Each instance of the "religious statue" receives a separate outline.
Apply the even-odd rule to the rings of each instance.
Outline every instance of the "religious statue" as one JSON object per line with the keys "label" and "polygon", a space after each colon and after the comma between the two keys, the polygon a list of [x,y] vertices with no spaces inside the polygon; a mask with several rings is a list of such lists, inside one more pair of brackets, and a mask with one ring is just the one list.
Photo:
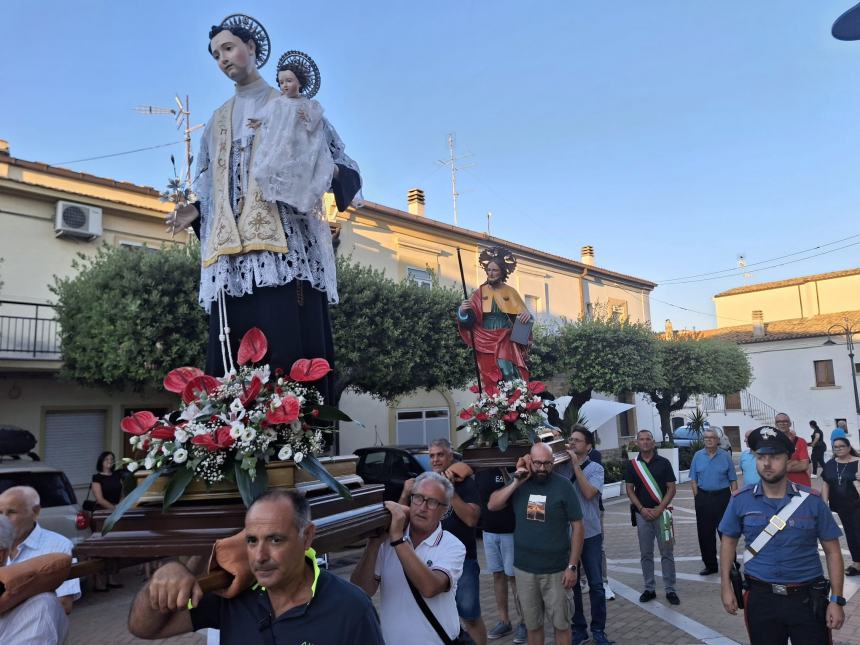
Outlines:
{"label": "religious statue", "polygon": [[529,343],[515,342],[511,337],[515,322],[525,325],[531,322],[532,318],[518,292],[506,283],[508,276],[516,270],[516,260],[509,250],[498,246],[482,250],[479,261],[486,273],[487,279],[471,296],[460,305],[457,315],[459,332],[465,343],[475,351],[483,389],[496,387],[499,382],[520,379],[528,382],[529,374],[525,360]]}
{"label": "religious statue", "polygon": [[[335,262],[331,233],[322,208],[322,192],[332,190],[339,211],[344,211],[360,191],[361,181],[357,164],[344,153],[344,145],[313,97],[320,85],[319,69],[305,53],[290,51],[280,58],[277,74],[283,97],[262,79],[258,71],[270,57],[269,36],[258,20],[236,13],[209,31],[209,51],[223,73],[235,83],[235,94],[212,115],[203,133],[197,158],[196,204],[178,207],[166,220],[173,232],[192,225],[200,238],[202,263],[199,302],[210,314],[206,372],[217,377],[232,370],[239,341],[253,326],[261,329],[269,341],[269,365],[286,370],[299,358],[324,358],[333,365],[333,346],[328,306],[338,302]],[[331,373],[319,387],[326,401],[331,400]]]}

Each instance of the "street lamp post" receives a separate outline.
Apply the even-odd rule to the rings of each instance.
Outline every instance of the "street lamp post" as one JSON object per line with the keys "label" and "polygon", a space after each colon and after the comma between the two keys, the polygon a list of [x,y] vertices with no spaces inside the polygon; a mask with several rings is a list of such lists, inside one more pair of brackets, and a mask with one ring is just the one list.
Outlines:
{"label": "street lamp post", "polygon": [[834,324],[828,330],[828,340],[824,342],[827,346],[836,344],[830,337],[836,334],[845,335],[846,345],[849,356],[855,403],[855,408],[857,415],[860,415],[860,397],[858,397],[858,391],[856,373],[856,368],[854,360],[854,349],[853,334],[860,333],[860,329],[854,327],[846,320],[844,324]]}

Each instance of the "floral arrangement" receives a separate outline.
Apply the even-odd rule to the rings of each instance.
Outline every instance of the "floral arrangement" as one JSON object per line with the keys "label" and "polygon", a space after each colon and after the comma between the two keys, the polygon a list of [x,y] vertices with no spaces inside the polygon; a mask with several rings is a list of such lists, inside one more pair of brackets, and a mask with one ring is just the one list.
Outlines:
{"label": "floral arrangement", "polygon": [[180,367],[168,373],[163,382],[165,390],[181,395],[181,408],[160,418],[147,411],[138,412],[121,421],[122,430],[131,435],[130,443],[142,456],[123,460],[125,467],[132,472],[142,468],[152,472],[120,504],[106,522],[103,533],[107,533],[126,510],[134,504],[160,475],[170,476],[162,501],[165,510],[181,498],[191,481],[203,481],[209,486],[225,480],[235,481],[245,504],[249,504],[267,488],[266,464],[275,460],[292,460],[298,467],[308,471],[345,497],[349,497],[349,491],[327,471],[317,458],[323,447],[323,433],[333,431],[315,426],[313,422],[351,419],[333,407],[324,405],[323,397],[311,383],[324,377],[331,369],[327,361],[321,358],[297,360],[287,375],[279,368],[272,373],[269,365],[257,365],[268,351],[267,339],[261,330],[252,327],[244,336],[239,346],[237,360],[239,368],[220,378],[213,377],[194,367]]}
{"label": "floral arrangement", "polygon": [[[492,444],[497,442],[501,451],[506,451],[510,441],[520,439],[528,439],[535,443],[538,428],[546,425],[545,402],[539,395],[545,388],[543,383],[539,381],[527,382],[521,379],[499,382],[497,387],[489,387],[484,390],[473,404],[461,410],[459,417],[466,422],[463,426],[480,442]],[[479,393],[477,386],[472,386],[471,392]]]}

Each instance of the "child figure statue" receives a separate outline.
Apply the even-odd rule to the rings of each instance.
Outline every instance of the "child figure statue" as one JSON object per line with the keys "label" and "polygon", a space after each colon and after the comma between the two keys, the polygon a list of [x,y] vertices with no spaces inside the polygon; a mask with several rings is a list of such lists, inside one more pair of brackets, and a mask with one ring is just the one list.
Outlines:
{"label": "child figure statue", "polygon": [[337,169],[328,146],[323,119],[323,107],[313,98],[320,86],[320,75],[316,63],[304,52],[292,50],[282,55],[278,62],[276,79],[281,92],[279,97],[267,104],[259,118],[249,120],[249,127],[259,130],[260,139],[253,170],[265,201],[285,203],[304,213],[318,211],[324,193],[329,189],[333,178],[337,176]]}

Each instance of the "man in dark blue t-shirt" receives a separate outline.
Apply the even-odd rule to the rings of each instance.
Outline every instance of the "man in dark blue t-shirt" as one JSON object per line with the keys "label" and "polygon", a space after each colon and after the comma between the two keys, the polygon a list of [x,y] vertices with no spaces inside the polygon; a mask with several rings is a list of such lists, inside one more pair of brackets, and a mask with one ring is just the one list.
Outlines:
{"label": "man in dark blue t-shirt", "polygon": [[266,642],[282,645],[301,645],[305,643],[355,643],[384,645],[377,614],[370,600],[360,588],[318,568],[311,544],[315,534],[308,502],[298,491],[275,489],[264,494],[248,509],[245,520],[245,548],[247,559],[231,557],[236,568],[242,569],[236,579],[257,580],[257,584],[227,598],[211,593],[203,594],[194,575],[182,564],[173,561],[160,568],[135,598],[128,620],[129,631],[140,638],[161,639],[210,627],[221,630],[220,640],[225,645]]}

